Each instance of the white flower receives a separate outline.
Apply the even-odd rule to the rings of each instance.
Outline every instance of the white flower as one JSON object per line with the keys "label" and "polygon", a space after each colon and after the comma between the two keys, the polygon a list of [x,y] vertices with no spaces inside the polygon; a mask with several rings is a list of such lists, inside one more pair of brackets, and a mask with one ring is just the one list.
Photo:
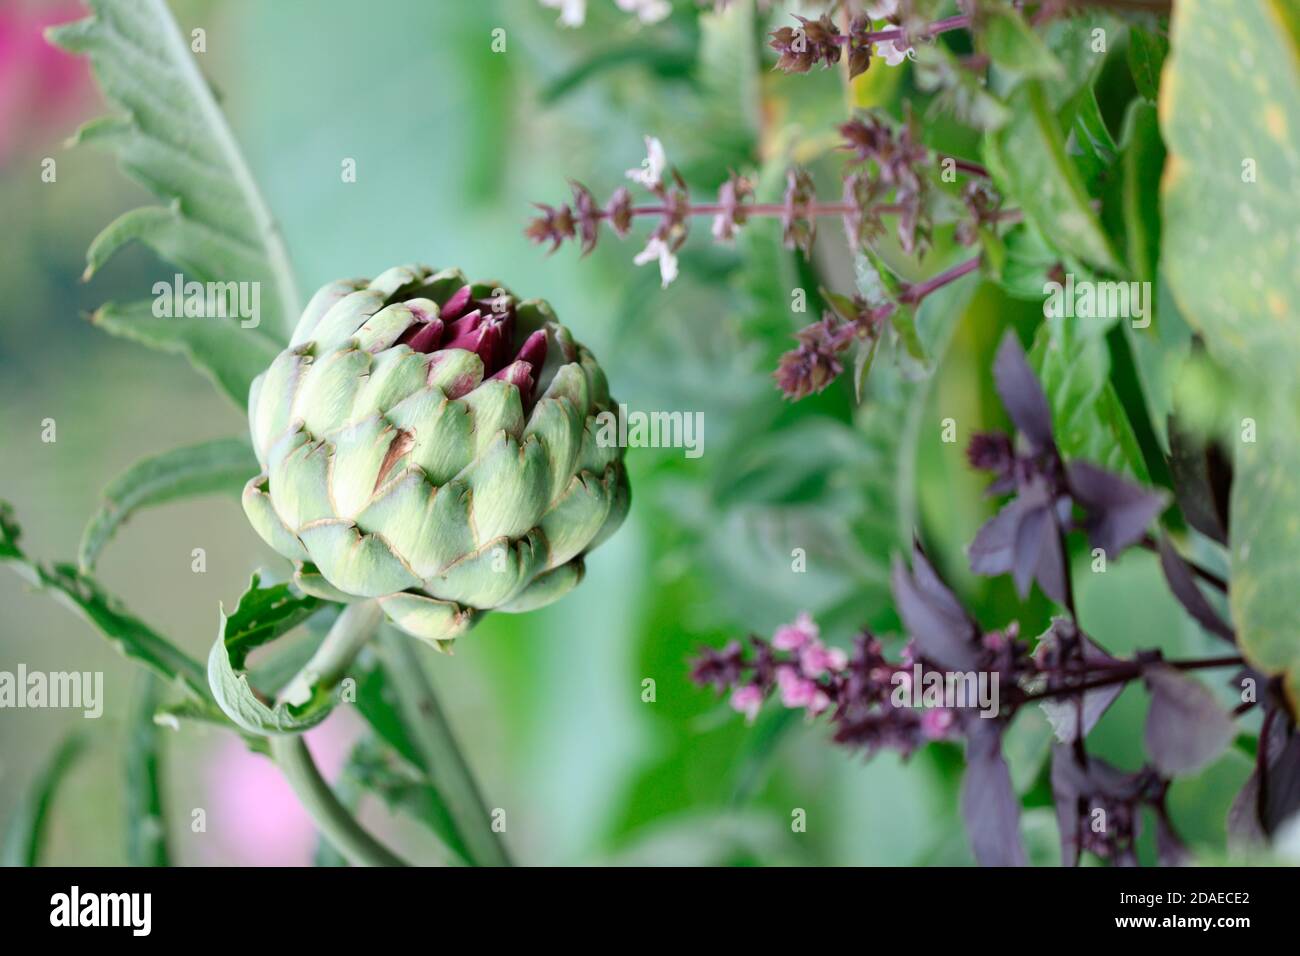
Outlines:
{"label": "white flower", "polygon": [[901,40],[889,40],[882,42],[877,42],[874,46],[876,56],[883,57],[888,66],[897,66],[910,57],[913,49]]}
{"label": "white flower", "polygon": [[564,26],[575,27],[581,26],[585,22],[586,6],[586,0],[541,0],[542,4],[547,7],[560,10],[559,22]]}
{"label": "white flower", "polygon": [[659,263],[663,288],[667,287],[678,276],[678,261],[670,246],[662,239],[655,237],[651,237],[643,251],[633,258],[634,264],[640,266],[648,263],[657,259]]}
{"label": "white flower", "polygon": [[649,24],[658,22],[668,17],[672,9],[669,0],[616,0],[618,7],[625,12],[635,13],[642,23]]}
{"label": "white flower", "polygon": [[894,14],[897,10],[898,0],[866,0],[864,7],[865,12],[870,19],[874,20],[881,20]]}
{"label": "white flower", "polygon": [[627,177],[652,191],[660,186],[666,165],[666,155],[661,143],[657,138],[646,136],[645,140],[647,151],[647,157],[639,168],[627,170]]}

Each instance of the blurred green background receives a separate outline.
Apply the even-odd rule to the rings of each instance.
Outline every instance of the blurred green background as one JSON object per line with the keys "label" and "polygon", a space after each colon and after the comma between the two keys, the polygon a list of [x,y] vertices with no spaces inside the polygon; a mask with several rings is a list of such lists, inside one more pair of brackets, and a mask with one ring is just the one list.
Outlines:
{"label": "blurred green background", "polygon": [[[1001,421],[986,370],[1004,326],[1032,327],[1036,311],[969,280],[927,303],[920,332],[939,359],[932,379],[882,357],[860,410],[847,382],[794,407],[783,402],[769,379],[776,358],[810,317],[791,312],[791,289],[852,283],[837,223],[827,223],[814,270],[782,249],[773,224],[752,225],[735,250],[708,244],[704,221],[682,256],[682,280],[661,291],[656,269],[632,266],[645,227],[621,244],[610,236],[584,261],[570,247],[549,258],[521,234],[533,201],[563,202],[571,177],[605,198],[644,155],[643,135],[658,135],[693,189],[709,197],[732,168],[753,173],[770,196],[791,159],[810,162],[834,188],[835,163],[825,156],[847,104],[837,71],[787,78],[769,72],[750,3],[739,0],[726,17],[702,16],[685,1],[667,23],[643,28],[604,0],[592,0],[586,26],[566,31],[534,0],[308,0],[173,2],[181,27],[206,29],[207,52],[199,56],[285,235],[303,289],[415,260],[502,280],[524,296],[543,296],[607,368],[616,398],[637,409],[704,411],[705,456],[688,461],[679,449],[631,449],[633,508],[625,527],[589,561],[587,581],[562,603],[526,616],[491,615],[448,656],[425,659],[492,806],[507,810],[507,840],[521,862],[921,864],[971,862],[956,810],[961,753],[935,744],[905,764],[889,754],[868,762],[828,745],[824,729],[768,709],[753,728],[686,678],[691,651],[814,612],[830,640],[845,647],[859,625],[892,628],[886,582],[889,558],[920,527],[947,575],[990,627],[1018,616],[1029,634],[1046,626],[1046,604],[1018,605],[1007,583],[972,579],[960,550],[990,510],[961,454],[971,430]],[[28,55],[10,60],[0,116],[0,193],[9,240],[0,264],[0,496],[13,502],[33,556],[68,561],[103,486],[137,458],[191,441],[242,433],[243,417],[180,360],[144,351],[91,329],[82,314],[106,300],[135,298],[174,270],[133,248],[87,285],[78,282],[88,242],[114,215],[152,199],[92,148],[65,150],[60,141],[103,106],[77,61],[31,49],[32,23],[74,19],[75,3],[6,0],[4,28]],[[126,824],[122,756],[138,673],[83,622],[0,574],[0,670],[104,670],[107,701],[100,721],[53,709],[0,711],[0,820],[8,817],[68,729],[83,729],[91,745],[52,807],[48,863],[121,864]],[[249,528],[236,500],[206,499],[142,512],[109,544],[97,576],[135,612],[202,660],[215,637],[219,602],[234,603],[257,567],[284,568]],[[166,737],[165,785],[174,860],[189,864],[306,864],[315,850],[311,827],[272,767],[228,733],[187,725]],[[1191,654],[1206,642],[1166,594],[1153,561],[1138,553],[1123,558],[1126,574],[1079,575],[1081,620],[1114,652],[1150,645]],[[1237,752],[1173,790],[1175,817],[1197,848],[1221,847],[1223,814],[1249,763]],[[1028,713],[1009,744],[1034,860],[1055,860],[1055,825],[1042,785],[1047,726]],[[1134,727],[1145,698],[1131,690],[1096,731],[1097,749],[1127,767],[1141,762]],[[326,770],[336,770],[361,723],[343,707],[308,738]],[[904,72],[879,68],[858,84],[857,102],[897,106],[913,93]],[[417,829],[367,802],[363,817],[418,860],[422,837]],[[943,147],[975,155],[972,142],[939,127]],[[957,418],[959,443],[940,442],[942,418]],[[57,183],[40,182],[40,161],[57,159]],[[207,573],[191,571],[193,548],[206,549]],[[340,182],[340,163],[356,160],[357,182]],[[57,442],[40,441],[44,418],[57,421]],[[791,571],[794,548],[808,552],[807,572]],[[807,811],[807,832],[792,832],[794,809]],[[206,832],[192,832],[193,810],[205,810]],[[490,48],[495,28],[505,29],[506,52]]]}

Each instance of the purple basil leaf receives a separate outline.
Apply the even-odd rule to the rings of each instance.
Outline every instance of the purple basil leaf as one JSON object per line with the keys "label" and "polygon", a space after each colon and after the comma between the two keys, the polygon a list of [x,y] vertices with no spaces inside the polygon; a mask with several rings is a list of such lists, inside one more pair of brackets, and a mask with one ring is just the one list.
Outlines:
{"label": "purple basil leaf", "polygon": [[895,560],[891,581],[895,602],[906,631],[914,639],[921,656],[941,667],[962,671],[974,669],[978,648],[976,644],[977,629],[950,591],[943,585],[918,548],[914,553],[913,560],[919,570],[915,580],[900,558]]}
{"label": "purple basil leaf", "polygon": [[1227,814],[1227,830],[1230,846],[1241,847],[1266,843],[1268,836],[1281,823],[1300,809],[1300,736],[1279,711],[1271,711],[1272,717],[1266,719],[1266,732],[1257,743],[1263,755],[1267,785],[1264,800],[1260,800],[1260,759],[1234,800]]}
{"label": "purple basil leaf", "polygon": [[1025,504],[1018,498],[1013,498],[992,518],[981,527],[968,550],[971,572],[988,576],[996,576],[1012,571],[1016,533],[1025,512]]}
{"label": "purple basil leaf", "polygon": [[977,718],[969,720],[967,764],[961,787],[961,808],[968,836],[976,861],[982,866],[1026,866],[1027,862],[1019,831],[1020,801],[1014,789],[1007,764],[1001,753],[1001,726],[997,720]]}
{"label": "purple basil leaf", "polygon": [[[1039,703],[1058,741],[1064,744],[1071,744],[1077,739],[1080,726],[1078,707],[1079,694],[1044,700]],[[1109,686],[1097,688],[1083,692],[1082,732],[1085,738],[1125,688],[1123,682]],[[1040,639],[1040,643],[1054,644],[1073,637],[1077,632],[1071,622],[1064,618],[1054,618],[1051,627]],[[1082,639],[1082,656],[1085,663],[1111,663],[1117,660],[1084,634]],[[1069,686],[1065,681],[1059,679],[1046,685],[1050,687]]]}
{"label": "purple basil leaf", "polygon": [[1144,733],[1145,746],[1156,767],[1166,776],[1195,772],[1214,760],[1228,745],[1235,733],[1232,719],[1202,683],[1165,664],[1153,664],[1144,669],[1144,677],[1152,696]]}
{"label": "purple basil leaf", "polygon": [[1109,560],[1115,558],[1126,548],[1140,539],[1149,525],[1165,506],[1165,497],[1162,493],[1148,490],[1120,476],[1083,461],[1069,463],[1067,470],[1071,493],[1087,514],[1086,526],[1093,548],[1102,548]]}
{"label": "purple basil leaf", "polygon": [[1055,526],[1050,512],[1046,507],[1039,506],[1026,511],[1017,529],[1014,542],[1012,576],[1018,593],[1022,600],[1027,597],[1038,568],[1040,555],[1043,550],[1046,538],[1055,538]]}
{"label": "purple basil leaf", "polygon": [[[1283,730],[1287,740],[1275,759],[1267,768],[1263,823],[1265,831],[1271,835],[1285,822],[1300,811],[1300,734],[1293,727]],[[1282,724],[1279,719],[1274,723]]]}
{"label": "purple basil leaf", "polygon": [[1076,866],[1080,852],[1080,834],[1091,825],[1092,810],[1103,800],[1112,804],[1133,803],[1140,797],[1144,781],[1141,773],[1126,773],[1094,756],[1090,756],[1086,767],[1079,765],[1072,747],[1058,744],[1052,748],[1051,782],[1062,846],[1062,865]]}
{"label": "purple basil leaf", "polygon": [[1047,399],[1038,380],[1029,366],[1024,352],[1014,332],[1008,329],[999,347],[993,367],[993,374],[997,391],[1009,416],[1020,432],[1028,441],[1033,451],[1040,452],[1054,446],[1051,414]]}
{"label": "purple basil leaf", "polygon": [[1158,541],[1161,568],[1172,592],[1188,613],[1208,631],[1235,645],[1235,634],[1232,628],[1215,609],[1200,591],[1187,564],[1175,550],[1166,536],[1161,534]]}

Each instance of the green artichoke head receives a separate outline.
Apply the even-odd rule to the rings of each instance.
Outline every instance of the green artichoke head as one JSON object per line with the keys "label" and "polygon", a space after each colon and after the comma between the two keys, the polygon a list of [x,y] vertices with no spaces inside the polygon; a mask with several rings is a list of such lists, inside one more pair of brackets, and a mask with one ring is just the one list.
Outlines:
{"label": "green artichoke head", "polygon": [[263,472],[246,484],[242,504],[254,528],[278,552],[296,563],[295,580],[305,592],[335,601],[377,598],[388,618],[406,632],[443,648],[487,610],[519,612],[550,604],[582,578],[584,555],[616,530],[628,510],[630,494],[621,448],[599,442],[596,416],[612,406],[605,376],[590,353],[576,342],[541,299],[518,301],[497,283],[468,283],[461,271],[402,265],[372,279],[331,281],[311,298],[287,347],[252,384],[249,403],[251,438]]}

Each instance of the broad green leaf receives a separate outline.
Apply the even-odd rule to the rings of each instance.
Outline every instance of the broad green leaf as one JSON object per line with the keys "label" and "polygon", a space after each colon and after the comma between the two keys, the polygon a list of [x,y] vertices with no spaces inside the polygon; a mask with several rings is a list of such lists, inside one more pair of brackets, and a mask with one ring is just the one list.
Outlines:
{"label": "broad green leaf", "polygon": [[231,613],[221,610],[219,633],[208,657],[208,680],[217,703],[229,718],[248,732],[264,736],[301,733],[325,719],[332,707],[332,701],[314,696],[299,707],[281,701],[269,705],[251,686],[246,669],[246,659],[252,651],[292,630],[321,608],[322,602],[311,596],[295,596],[287,583],[261,588],[259,575],[253,574],[249,587]]}
{"label": "broad green leaf", "polygon": [[246,442],[239,439],[221,439],[176,449],[138,462],[107,487],[104,493],[105,501],[85,528],[79,550],[78,561],[83,572],[91,571],[100,552],[121,525],[138,510],[172,501],[206,494],[224,492],[238,496],[246,481],[258,472],[257,460]]}
{"label": "broad green leaf", "polygon": [[1065,139],[1042,86],[1035,81],[1020,87],[1012,97],[1013,117],[1004,128],[985,137],[985,152],[998,183],[1005,194],[1022,208],[1026,216],[1054,246],[1103,271],[1117,274],[1123,266],[1093,211],[1080,173],[1067,154]]}
{"label": "broad green leaf", "polygon": [[[87,253],[87,279],[126,243],[138,240],[184,273],[184,282],[256,282],[267,339],[285,338],[299,310],[291,268],[279,231],[206,81],[164,0],[88,0],[91,16],[49,30],[49,40],[69,52],[86,56],[114,115],[88,123],[77,135],[77,142],[101,144],[115,153],[125,171],[161,199],[164,205],[136,208],[105,227]],[[180,338],[195,355],[197,365],[206,368],[205,353],[216,333],[199,334],[192,322],[179,322],[172,338]],[[249,337],[233,317],[200,320],[222,329],[244,345]],[[103,323],[110,332],[121,328]]]}
{"label": "broad green leaf", "polygon": [[179,685],[199,700],[210,699],[202,666],[182,650],[125,610],[118,601],[104,593],[94,581],[70,565],[60,564],[48,567],[30,559],[20,547],[21,530],[13,517],[12,508],[8,503],[0,502],[0,563],[8,564],[16,573],[34,587],[48,591],[58,601],[88,622],[127,657],[141,662],[174,685]]}
{"label": "broad green leaf", "polygon": [[1296,254],[1300,213],[1300,13],[1293,0],[1185,0],[1173,20],[1172,47],[1160,95],[1160,123],[1169,155],[1162,184],[1164,223],[1162,265],[1185,319],[1203,335],[1210,354],[1244,381],[1263,381],[1271,388],[1294,384],[1300,361],[1300,323],[1297,319],[1300,277]]}
{"label": "broad green leaf", "polygon": [[166,824],[161,788],[161,729],[153,720],[162,688],[161,682],[152,674],[142,674],[139,681],[128,729],[125,763],[126,823],[127,863],[131,866],[169,866]]}
{"label": "broad green leaf", "polygon": [[1243,651],[1250,662],[1268,673],[1285,672],[1287,690],[1293,706],[1300,705],[1300,605],[1295,597],[1300,590],[1300,469],[1300,446],[1297,442],[1300,414],[1294,405],[1283,408],[1280,400],[1275,407],[1255,417],[1255,441],[1237,443],[1229,510],[1230,596],[1231,616]]}
{"label": "broad green leaf", "polygon": [[1110,359],[1104,334],[1095,330],[1090,334],[1081,328],[1079,319],[1047,319],[1040,328],[1029,358],[1044,388],[1052,413],[1057,444],[1065,458],[1087,460],[1110,470],[1133,475],[1144,482],[1149,479],[1138,443],[1123,407],[1110,382]]}
{"label": "broad green leaf", "polygon": [[[1285,671],[1292,701],[1300,704],[1300,608],[1293,597],[1300,589],[1300,458],[1296,438],[1300,407],[1294,372],[1300,364],[1300,328],[1295,309],[1300,297],[1300,271],[1296,267],[1297,225],[1300,220],[1300,148],[1300,10],[1288,0],[1185,0],[1173,18],[1171,45],[1160,92],[1159,117],[1169,155],[1162,184],[1164,223],[1161,266],[1186,322],[1202,336],[1210,358],[1226,370],[1238,390],[1229,442],[1236,450],[1229,520],[1232,618],[1244,653],[1255,666],[1270,672]],[[1247,418],[1253,419],[1255,441],[1249,441]]]}
{"label": "broad green leaf", "polygon": [[30,786],[24,793],[8,822],[0,850],[0,867],[32,867],[41,864],[48,816],[58,790],[70,769],[86,748],[87,740],[75,733],[66,737]]}

